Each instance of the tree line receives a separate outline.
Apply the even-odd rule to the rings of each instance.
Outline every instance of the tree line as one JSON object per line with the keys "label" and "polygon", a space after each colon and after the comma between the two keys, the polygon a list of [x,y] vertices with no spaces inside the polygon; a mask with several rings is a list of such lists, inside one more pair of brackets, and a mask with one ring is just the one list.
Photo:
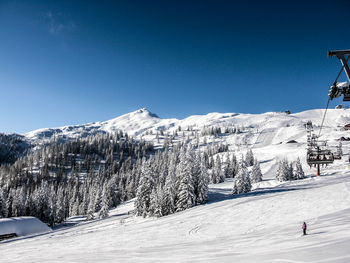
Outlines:
{"label": "tree line", "polygon": [[88,215],[91,219],[95,213],[101,211],[100,216],[106,216],[102,212],[116,206],[121,202],[134,197],[138,182],[143,159],[153,153],[153,146],[150,142],[136,141],[125,134],[100,134],[62,143],[54,142],[28,154],[18,160],[13,164],[5,164],[0,167],[0,217],[7,217],[28,215],[34,216],[51,225],[59,223],[67,217],[77,215]]}

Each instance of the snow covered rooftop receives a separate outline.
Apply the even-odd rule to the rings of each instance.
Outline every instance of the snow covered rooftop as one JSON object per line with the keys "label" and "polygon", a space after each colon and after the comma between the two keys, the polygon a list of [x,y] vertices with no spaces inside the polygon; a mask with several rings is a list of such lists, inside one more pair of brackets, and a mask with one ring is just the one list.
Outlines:
{"label": "snow covered rooftop", "polygon": [[38,219],[34,217],[13,217],[11,218],[6,218],[0,219],[0,235],[5,235],[14,233],[18,236],[23,236],[40,233],[47,232],[51,231],[51,229],[45,224]]}

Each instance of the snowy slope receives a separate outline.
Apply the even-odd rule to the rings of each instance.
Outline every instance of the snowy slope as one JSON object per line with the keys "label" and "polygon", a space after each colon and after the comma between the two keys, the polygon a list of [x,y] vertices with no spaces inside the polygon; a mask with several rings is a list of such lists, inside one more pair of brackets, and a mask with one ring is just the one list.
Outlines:
{"label": "snowy slope", "polygon": [[[290,161],[295,161],[299,156],[308,173],[312,171],[307,168],[305,159],[306,151],[306,132],[304,126],[308,121],[312,121],[317,135],[325,109],[316,109],[288,115],[281,112],[269,112],[261,114],[215,113],[210,113],[206,115],[194,115],[182,120],[174,119],[163,119],[144,108],[107,121],[80,125],[36,130],[25,134],[27,139],[38,143],[51,138],[80,138],[97,133],[114,132],[121,130],[136,138],[151,141],[156,145],[162,146],[167,134],[173,135],[176,131],[178,135],[174,137],[173,143],[187,139],[192,140],[194,144],[196,135],[199,135],[200,144],[205,147],[206,143],[223,143],[229,145],[229,151],[235,151],[237,158],[245,154],[248,148],[252,148],[255,155],[261,163],[263,173],[271,172],[276,170],[276,160],[286,158]],[[328,109],[320,139],[327,140],[330,147],[334,152],[338,143],[340,137],[350,137],[350,132],[344,130],[343,125],[350,123],[350,109]],[[244,132],[237,134],[225,134],[216,138],[212,136],[201,136],[202,127],[234,127],[243,128]],[[288,144],[286,143],[294,139],[298,143]],[[164,136],[159,135],[162,130]],[[343,142],[346,147],[348,142]]]}
{"label": "snowy slope", "polygon": [[[196,115],[190,116],[182,120],[174,119],[162,119],[144,108],[139,110],[126,114],[108,121],[98,122],[82,125],[67,126],[56,128],[48,128],[35,130],[25,134],[26,138],[33,139],[51,138],[53,136],[63,136],[70,138],[82,137],[99,132],[114,132],[120,130],[124,131],[133,136],[138,136],[145,135],[148,130],[154,132],[162,130],[165,132],[171,132],[176,130],[180,125],[183,129],[189,126],[193,126],[197,128],[201,128],[205,126],[211,126],[215,125],[224,127],[228,125],[247,126],[255,127],[260,130],[265,129],[277,129],[288,125],[300,127],[310,119],[316,125],[320,125],[322,120],[324,110],[319,109],[306,111],[289,115],[279,112],[271,112],[260,114],[215,113],[210,113],[206,115]],[[350,109],[332,109],[328,111],[325,123],[326,127],[336,128],[348,123],[350,123]]]}
{"label": "snowy slope", "polygon": [[[247,127],[239,134],[226,134],[215,138],[211,136],[201,136],[201,144],[206,137],[209,143],[228,143],[230,151],[235,151],[238,157],[250,147],[261,163],[264,181],[254,186],[255,190],[251,193],[239,196],[231,196],[232,181],[228,181],[221,184],[211,185],[209,202],[205,205],[192,208],[188,210],[158,219],[135,217],[128,212],[134,209],[131,200],[112,211],[110,218],[89,222],[82,222],[72,227],[60,229],[48,234],[29,238],[3,242],[0,245],[4,262],[90,262],[182,262],[186,261],[203,262],[350,262],[350,222],[348,218],[350,211],[350,172],[347,161],[350,143],[344,142],[344,158],[322,170],[323,177],[314,177],[315,170],[307,167],[305,163],[306,133],[303,125],[310,120],[314,123],[316,133],[322,120],[324,110],[312,110],[289,115],[274,112],[259,114],[212,113],[205,115],[191,116],[183,120],[159,118],[144,108],[108,121],[85,125],[39,130],[26,134],[27,138],[35,140],[43,135],[55,134],[73,138],[89,132],[109,132],[121,129],[136,137],[157,142],[155,131],[173,132],[182,128],[175,140],[181,140],[191,136],[192,130],[186,131],[187,126],[192,126],[194,131],[200,132],[201,127],[234,125]],[[337,109],[328,112],[321,138],[329,140],[329,144],[336,145],[340,137],[350,137],[350,132],[342,130],[343,125],[350,123],[350,110]],[[297,157],[301,157],[308,179],[280,184],[274,180],[277,159],[284,158],[294,161]],[[309,224],[309,236],[301,237],[301,225],[304,220]],[[286,143],[293,139],[298,143]]]}
{"label": "snowy slope", "polygon": [[[132,202],[128,202],[115,210],[108,219],[78,224],[77,226],[58,230],[48,234],[25,239],[3,242],[0,246],[3,262],[98,262],[298,262],[349,262],[350,222],[348,217],[350,210],[350,171],[344,170],[345,164],[340,162],[339,169],[332,169],[326,176],[318,178],[313,177],[300,181],[279,184],[271,180],[266,180],[259,184],[253,192],[239,196],[230,196],[232,184],[230,181],[216,185],[211,185],[211,192],[208,204],[192,208],[188,210],[158,219],[154,218],[145,219],[128,215],[127,211],[132,210]],[[301,225],[304,220],[309,224],[308,236],[301,236]]]}

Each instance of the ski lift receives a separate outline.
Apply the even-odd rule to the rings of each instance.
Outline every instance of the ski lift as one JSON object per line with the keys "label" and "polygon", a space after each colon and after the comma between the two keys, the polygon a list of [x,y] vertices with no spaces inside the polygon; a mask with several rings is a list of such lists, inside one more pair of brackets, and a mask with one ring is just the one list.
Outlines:
{"label": "ski lift", "polygon": [[[313,133],[313,129],[311,121],[304,125],[307,130],[307,143],[308,147],[307,154],[307,161],[308,165],[317,167],[317,176],[321,175],[320,174],[320,166],[326,165],[333,163],[335,159],[341,159],[342,152],[340,148],[334,155],[331,150],[327,149],[327,145],[326,141],[319,141],[317,140],[320,136],[322,129],[327,110],[329,105],[329,101],[344,95],[343,101],[350,101],[350,69],[348,63],[347,63],[350,58],[350,50],[338,50],[336,51],[329,51],[327,55],[331,57],[335,56],[341,61],[342,67],[329,92],[329,97],[326,109],[323,117],[318,136]],[[344,70],[348,78],[349,82],[342,83],[338,83],[338,79],[343,70]]]}
{"label": "ski lift", "polygon": [[322,150],[318,148],[319,149],[309,149],[307,153],[307,162],[310,167],[313,165],[327,165],[333,163],[335,158],[334,159],[334,154],[329,150],[328,149]]}
{"label": "ski lift", "polygon": [[311,122],[309,121],[305,126],[307,130],[307,138],[308,146],[306,159],[307,163],[310,167],[315,166],[317,169],[317,175],[320,175],[320,166],[326,166],[334,162],[334,155],[331,150],[330,151],[327,147],[327,141],[316,140],[319,138],[314,134],[313,133],[313,127]]}

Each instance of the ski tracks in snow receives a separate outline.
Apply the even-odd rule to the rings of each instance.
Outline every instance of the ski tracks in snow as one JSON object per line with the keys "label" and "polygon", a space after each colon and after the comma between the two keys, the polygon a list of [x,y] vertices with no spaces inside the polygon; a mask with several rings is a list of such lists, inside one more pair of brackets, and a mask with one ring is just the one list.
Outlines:
{"label": "ski tracks in snow", "polygon": [[271,144],[274,137],[275,129],[276,128],[266,128],[262,130],[258,136],[253,146],[254,148],[258,147],[267,146]]}
{"label": "ski tracks in snow", "polygon": [[196,237],[194,236],[198,236],[198,233],[201,227],[202,223],[201,223],[197,225],[188,231],[189,236]]}

